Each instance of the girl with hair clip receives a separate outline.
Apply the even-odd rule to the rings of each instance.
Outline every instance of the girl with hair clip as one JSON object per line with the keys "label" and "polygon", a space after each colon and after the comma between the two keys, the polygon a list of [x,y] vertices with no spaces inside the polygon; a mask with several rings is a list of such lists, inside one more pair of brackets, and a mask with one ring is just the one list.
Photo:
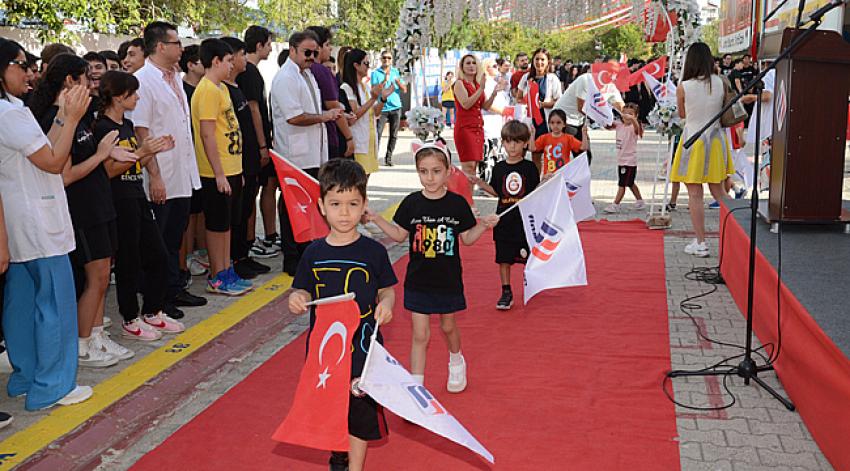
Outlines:
{"label": "girl with hair clip", "polygon": [[486,216],[477,222],[470,206],[464,198],[448,190],[447,185],[450,173],[449,153],[441,142],[414,146],[414,156],[416,167],[423,189],[408,195],[401,203],[391,223],[367,208],[366,218],[376,223],[389,237],[398,242],[409,239],[409,256],[404,289],[404,308],[411,311],[413,333],[410,372],[418,382],[423,383],[426,360],[426,351],[430,338],[431,315],[439,315],[441,328],[449,348],[449,358],[447,390],[453,393],[463,392],[467,384],[467,364],[461,352],[461,340],[455,317],[457,313],[466,309],[460,255],[460,242],[466,245],[474,244],[487,229],[494,227],[500,219],[495,215]]}

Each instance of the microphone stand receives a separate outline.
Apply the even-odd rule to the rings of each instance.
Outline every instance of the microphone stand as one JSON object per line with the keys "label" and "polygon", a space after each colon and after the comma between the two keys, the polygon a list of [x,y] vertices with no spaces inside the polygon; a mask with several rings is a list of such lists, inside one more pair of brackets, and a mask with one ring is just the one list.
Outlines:
{"label": "microphone stand", "polygon": [[[758,177],[761,142],[761,114],[762,92],[760,87],[757,92],[757,100],[755,110],[755,142],[756,146],[753,167],[753,189],[751,201],[748,293],[746,319],[746,339],[744,359],[736,366],[725,370],[691,371],[673,370],[666,375],[671,378],[686,376],[711,376],[735,374],[743,378],[746,385],[752,381],[759,385],[791,411],[795,410],[795,405],[758,377],[758,372],[774,370],[772,363],[760,366],[753,360],[752,338],[753,334],[753,311],[756,238],[757,234],[756,227],[758,215]],[[757,75],[705,125],[695,135],[690,137],[683,145],[688,150],[702,134],[721,118],[724,113],[766,76],[769,71],[775,69],[778,63],[788,58],[795,49],[809,38],[820,25],[823,20],[823,16],[833,9],[843,4],[846,0],[834,0],[811,14],[809,18],[812,24],[795,37],[785,50],[781,52],[771,65],[765,68]],[[803,23],[799,21],[795,27],[799,29]]]}

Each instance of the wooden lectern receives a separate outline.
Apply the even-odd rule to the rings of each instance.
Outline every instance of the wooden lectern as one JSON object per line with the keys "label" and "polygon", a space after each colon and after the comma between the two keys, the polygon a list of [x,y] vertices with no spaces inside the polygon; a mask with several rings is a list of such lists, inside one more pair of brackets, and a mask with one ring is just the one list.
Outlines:
{"label": "wooden lectern", "polygon": [[[774,106],[769,205],[769,217],[770,221],[807,222],[832,222],[850,219],[850,213],[842,214],[842,191],[848,106],[847,102],[850,91],[850,45],[838,33],[831,31],[816,31],[777,67],[773,98]],[[782,34],[782,49],[803,31],[789,28]]]}

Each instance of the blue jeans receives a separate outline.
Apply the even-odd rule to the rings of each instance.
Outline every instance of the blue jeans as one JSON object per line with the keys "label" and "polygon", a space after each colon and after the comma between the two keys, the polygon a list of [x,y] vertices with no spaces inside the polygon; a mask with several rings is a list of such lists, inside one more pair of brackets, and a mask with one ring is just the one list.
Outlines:
{"label": "blue jeans", "polygon": [[14,397],[26,394],[25,406],[27,410],[38,410],[52,405],[75,389],[78,362],[77,321],[77,308],[72,268],[67,254],[18,263],[10,263],[6,279],[3,324],[9,358],[14,370],[9,379],[7,389],[8,395]]}

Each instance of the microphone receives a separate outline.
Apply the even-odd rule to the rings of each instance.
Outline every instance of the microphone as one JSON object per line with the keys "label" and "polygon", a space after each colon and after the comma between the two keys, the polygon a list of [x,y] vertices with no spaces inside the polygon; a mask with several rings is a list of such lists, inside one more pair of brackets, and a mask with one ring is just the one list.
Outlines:
{"label": "microphone", "polygon": [[805,23],[812,22],[821,22],[823,16],[833,9],[847,3],[849,0],[833,0],[828,3],[824,5],[810,14],[808,19]]}

